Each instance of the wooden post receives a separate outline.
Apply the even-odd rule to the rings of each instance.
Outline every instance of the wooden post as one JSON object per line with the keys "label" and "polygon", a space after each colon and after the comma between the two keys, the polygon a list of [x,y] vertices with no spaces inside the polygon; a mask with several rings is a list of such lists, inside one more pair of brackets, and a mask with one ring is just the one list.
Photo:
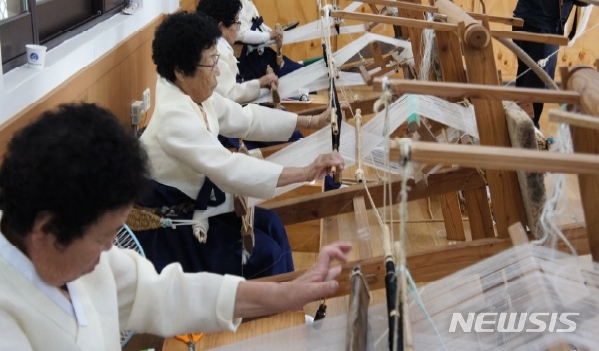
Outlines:
{"label": "wooden post", "polygon": [[[497,227],[498,237],[503,238],[508,238],[508,226],[516,222],[526,222],[526,216],[516,173],[512,172],[492,170],[487,170],[487,178],[491,193],[493,211]],[[511,146],[502,101],[483,99],[471,99],[474,106],[481,145],[506,146]],[[496,67],[492,44],[479,50],[468,45],[463,45],[467,74],[470,83],[498,86],[499,84]],[[484,24],[488,29],[488,21]]]}
{"label": "wooden post", "polygon": [[[491,238],[495,236],[494,227],[488,200],[487,195],[486,187],[475,189],[463,191],[464,197],[468,211],[468,216],[470,220],[470,225],[471,235],[473,240],[485,238]],[[436,38],[443,79],[446,82],[451,82],[466,83],[467,79],[463,64],[461,49],[458,37],[454,33],[440,32],[436,32]],[[457,98],[452,101],[456,102]]]}
{"label": "wooden post", "polygon": [[462,10],[455,4],[449,0],[437,0],[435,4],[439,9],[440,13],[447,15],[449,23],[457,23],[464,22],[465,26],[465,30],[459,35],[463,35],[462,40],[468,46],[474,48],[483,48],[488,46],[490,42],[491,36],[489,29],[470,16]]}
{"label": "wooden post", "polygon": [[[579,175],[579,186],[581,194],[581,201],[583,206],[588,234],[589,245],[592,257],[595,262],[599,262],[599,215],[597,215],[599,208],[599,176],[585,175]],[[599,72],[590,67],[579,67],[569,68],[565,88],[571,90],[581,93],[581,99],[580,107],[585,114],[599,117]],[[588,153],[599,154],[599,131],[575,126],[570,126],[575,153]]]}
{"label": "wooden post", "polygon": [[[404,32],[408,33],[407,37],[411,42],[416,75],[418,79],[422,78],[417,76],[420,74],[419,69],[422,60],[421,45],[423,29],[416,28],[412,27],[402,27],[402,35]],[[413,10],[408,10],[400,8],[399,11],[401,17],[412,19],[423,20],[425,19],[423,11]],[[416,4],[421,4],[420,0],[409,0],[405,2],[410,2]]]}

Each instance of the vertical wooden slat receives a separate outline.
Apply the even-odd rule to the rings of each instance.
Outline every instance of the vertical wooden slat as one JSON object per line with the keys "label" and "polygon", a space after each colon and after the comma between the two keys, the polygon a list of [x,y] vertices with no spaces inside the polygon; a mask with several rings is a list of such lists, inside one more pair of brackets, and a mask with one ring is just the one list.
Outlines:
{"label": "vertical wooden slat", "polygon": [[353,199],[355,219],[355,228],[357,233],[357,237],[359,253],[360,259],[363,259],[373,257],[373,253],[371,239],[371,235],[369,227],[368,216],[365,203],[364,201],[364,197],[360,196]]}
{"label": "vertical wooden slat", "polygon": [[[498,237],[503,238],[508,238],[508,227],[512,224],[518,222],[526,223],[526,218],[516,173],[503,171],[487,170],[487,178],[491,193],[493,211],[497,225]],[[494,100],[472,99],[474,107],[480,139],[482,145],[501,146],[510,147],[510,143],[504,111],[501,101]],[[470,83],[478,84],[499,85],[492,43],[481,49],[475,49],[463,44],[467,75]],[[484,24],[488,29],[488,23]]]}
{"label": "vertical wooden slat", "polygon": [[[495,235],[492,218],[487,197],[486,187],[477,189],[464,191],[464,197],[468,210],[468,214],[472,239],[493,238]],[[464,69],[459,39],[454,33],[448,32],[436,32],[436,38],[443,79],[446,82],[458,82],[463,83],[467,82],[466,73]]]}
{"label": "vertical wooden slat", "polygon": [[438,197],[443,215],[447,239],[450,240],[456,240],[465,241],[466,239],[461,214],[458,197],[456,192],[451,193],[445,194]]}
{"label": "vertical wooden slat", "polygon": [[[582,203],[585,215],[590,250],[592,257],[595,262],[599,262],[599,177],[590,175],[579,175],[578,177]],[[599,117],[599,72],[590,67],[575,67],[570,69],[565,82],[566,89],[576,91],[581,94],[581,109],[586,114]],[[578,153],[586,153],[599,154],[599,132],[595,130],[571,126],[571,131],[574,149]]]}

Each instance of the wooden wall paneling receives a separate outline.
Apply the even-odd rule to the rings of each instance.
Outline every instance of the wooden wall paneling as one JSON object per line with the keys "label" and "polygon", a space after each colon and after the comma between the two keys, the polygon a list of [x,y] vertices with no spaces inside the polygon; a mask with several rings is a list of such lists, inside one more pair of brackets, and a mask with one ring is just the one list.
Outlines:
{"label": "wooden wall paneling", "polygon": [[198,6],[196,5],[200,2],[197,0],[180,0],[180,6],[179,4],[180,10],[189,11],[195,11],[195,8]]}
{"label": "wooden wall paneling", "polygon": [[[282,25],[299,20],[299,26],[315,21],[320,18],[316,1],[300,1],[278,0],[253,0],[254,3],[265,22],[269,27],[274,28],[275,24],[279,23]],[[321,40],[319,39],[284,46],[283,53],[290,58],[297,61],[309,59],[310,58],[322,56]]]}
{"label": "wooden wall paneling", "polygon": [[[155,29],[162,20],[162,16],[153,21],[141,30],[135,32],[119,45],[101,57],[91,65],[80,71],[39,100],[5,122],[0,127],[0,156],[5,153],[7,143],[15,132],[21,129],[32,121],[43,112],[54,108],[60,104],[78,101],[97,102],[105,106],[110,106],[121,121],[126,121],[130,127],[130,103],[136,99],[141,99],[141,96],[132,96],[114,97],[114,101],[110,100],[113,96],[112,92],[101,92],[102,89],[109,90],[120,89],[121,82],[127,80],[128,76],[123,72],[120,82],[111,76],[111,71],[122,64],[126,59],[153,39]],[[141,67],[152,67],[151,56],[146,53],[139,52],[144,63]],[[154,73],[156,69],[148,70],[148,77]],[[154,90],[155,80],[150,86],[152,92]]]}
{"label": "wooden wall paneling", "polygon": [[123,86],[121,83],[121,78],[124,73],[122,70],[122,65],[119,64],[104,75],[100,79],[87,89],[88,95],[88,102],[93,102],[109,110],[116,115],[119,120],[123,125],[127,126],[131,125],[130,109],[129,107],[128,116],[124,113],[125,107],[125,98],[123,95]]}

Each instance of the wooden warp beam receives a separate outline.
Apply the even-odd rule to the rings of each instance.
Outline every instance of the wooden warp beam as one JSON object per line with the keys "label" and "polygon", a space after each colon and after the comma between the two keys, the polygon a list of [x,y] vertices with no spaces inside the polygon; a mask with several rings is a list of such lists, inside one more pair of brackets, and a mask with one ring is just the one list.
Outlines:
{"label": "wooden warp beam", "polygon": [[360,265],[354,267],[350,276],[351,284],[350,299],[348,311],[346,346],[346,351],[360,351],[367,350],[368,318],[368,307],[370,299],[370,294],[368,284],[362,272]]}
{"label": "wooden warp beam", "polygon": [[463,42],[467,45],[473,48],[483,48],[490,44],[491,37],[491,33],[480,23],[467,14],[455,4],[449,0],[437,0],[435,4],[438,8],[441,14],[447,15],[447,22],[455,24],[464,22],[465,26],[465,30],[459,35],[463,35]]}

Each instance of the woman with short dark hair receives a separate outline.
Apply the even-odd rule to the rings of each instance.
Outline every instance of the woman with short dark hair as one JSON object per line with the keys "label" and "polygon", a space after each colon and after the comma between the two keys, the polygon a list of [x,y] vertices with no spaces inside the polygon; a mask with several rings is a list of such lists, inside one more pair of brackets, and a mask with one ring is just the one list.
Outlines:
{"label": "woman with short dark hair", "polygon": [[[282,30],[273,30],[265,24],[256,7],[251,0],[240,0],[242,6],[238,16],[239,28],[234,41],[240,42],[244,44],[242,51],[239,58],[239,68],[241,78],[246,81],[259,78],[265,75],[267,66],[270,66],[279,78],[298,69],[303,67],[303,64],[294,61],[283,55],[283,66],[277,65],[277,53],[269,47],[262,45],[278,38],[282,40],[284,33]],[[198,12],[203,7],[202,0],[198,6]]]}
{"label": "woman with short dark hair", "polygon": [[232,153],[219,143],[218,134],[230,138],[240,138],[258,141],[285,141],[298,127],[321,128],[329,124],[330,113],[313,116],[304,116],[251,104],[244,107],[213,92],[217,85],[219,55],[215,46],[221,33],[213,19],[202,14],[178,13],[166,18],[156,31],[153,47],[153,58],[160,76],[157,83],[155,112],[141,139],[148,153],[152,169],[153,192],[139,203],[140,207],[154,211],[167,211],[173,219],[194,220],[195,225],[154,229],[137,233],[147,256],[159,270],[173,261],[180,262],[184,270],[190,272],[204,271],[242,275],[249,278],[278,274],[293,271],[291,251],[284,227],[275,212],[256,207],[253,226],[255,245],[246,264],[242,264],[244,253],[241,243],[241,219],[235,214],[233,206],[234,194],[264,199],[273,198],[276,188],[321,177],[333,166],[343,169],[343,160],[337,152],[322,155],[305,167],[285,167],[240,153]]}
{"label": "woman with short dark hair", "polygon": [[237,65],[238,61],[234,55],[234,51],[232,46],[235,42],[241,23],[239,19],[239,13],[242,7],[240,0],[201,0],[197,7],[197,11],[213,18],[217,23],[222,35],[218,40],[217,45],[217,49],[220,55],[218,66],[220,70],[220,74],[217,78],[218,84],[215,92],[236,102],[241,103],[247,103],[258,98],[261,93],[261,88],[266,88],[273,82],[278,84],[278,78],[274,73],[266,74],[259,78],[244,81],[238,80],[239,70]]}
{"label": "woman with short dark hair", "polygon": [[335,281],[325,282],[329,274],[332,278],[340,272],[339,268],[328,271],[332,258],[345,261],[349,246],[340,243],[324,248],[312,270],[295,281],[287,283],[246,282],[243,278],[206,273],[184,274],[178,264],[171,265],[158,274],[151,263],[133,251],[112,246],[114,239],[144,187],[148,173],[147,158],[137,139],[133,138],[110,112],[92,104],[62,105],[55,111],[47,112],[12,138],[0,169],[0,206],[3,211],[0,226],[0,350],[120,351],[119,330],[131,330],[168,337],[185,333],[236,330],[242,318],[260,316],[301,309],[304,304],[332,294],[339,286]]}

